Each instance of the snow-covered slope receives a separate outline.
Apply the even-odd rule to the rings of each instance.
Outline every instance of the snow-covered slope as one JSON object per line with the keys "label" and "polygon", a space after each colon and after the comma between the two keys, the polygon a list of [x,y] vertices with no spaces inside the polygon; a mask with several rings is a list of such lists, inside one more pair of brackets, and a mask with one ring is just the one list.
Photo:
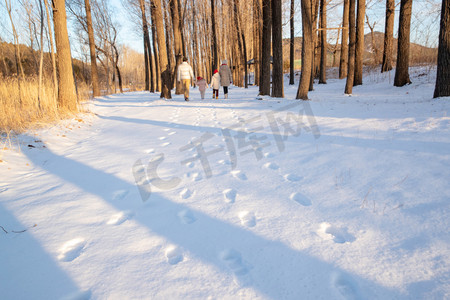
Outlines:
{"label": "snow-covered slope", "polygon": [[392,87],[393,74],[367,75],[363,86],[355,87],[352,97],[343,94],[345,81],[331,79],[327,85],[317,85],[308,102],[294,100],[297,86],[285,86],[286,99],[256,100],[257,88],[242,89],[232,86],[228,100],[200,100],[198,89],[191,90],[192,100],[186,103],[180,95],[169,101],[159,100],[159,95],[140,92],[98,98],[90,104],[91,113],[47,129],[18,136],[5,143],[0,166],[0,299],[407,299],[442,299],[450,297],[450,212],[450,119],[447,115],[450,105],[448,99],[431,99],[434,81],[426,69],[415,69],[411,86],[400,88]]}

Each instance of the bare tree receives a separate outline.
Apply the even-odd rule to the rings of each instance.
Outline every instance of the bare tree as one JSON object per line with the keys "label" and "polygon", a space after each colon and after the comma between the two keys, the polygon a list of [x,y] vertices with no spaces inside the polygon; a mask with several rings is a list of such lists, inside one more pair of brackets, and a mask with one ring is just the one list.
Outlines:
{"label": "bare tree", "polygon": [[450,96],[450,31],[450,0],[442,0],[441,16],[439,38],[438,56],[437,73],[435,89],[433,98],[442,97],[446,97]]}
{"label": "bare tree", "polygon": [[[182,62],[183,55],[182,44],[183,46],[182,40],[182,36],[181,34],[182,30],[180,26],[179,14],[178,7],[179,7],[178,2],[180,0],[169,0],[170,10],[171,14],[173,31],[174,39],[174,46],[176,63],[175,72],[178,68],[178,67]],[[178,95],[183,94],[181,82],[176,81],[176,94]]]}
{"label": "bare tree", "polygon": [[[168,57],[166,47],[166,40],[164,30],[164,25],[163,21],[161,0],[151,0],[152,4],[152,15],[154,18],[156,33],[158,47],[159,53],[158,52],[159,60],[159,65],[162,72],[169,68],[168,61]],[[161,98],[171,99],[170,90],[161,90]],[[171,86],[171,83],[164,83],[163,85],[167,86]],[[157,75],[161,77],[161,74]],[[165,77],[167,80],[168,76]]]}
{"label": "bare tree", "polygon": [[100,92],[98,74],[96,59],[95,44],[94,31],[93,29],[90,0],[85,0],[86,19],[88,35],[91,65],[91,77],[93,89],[93,96],[95,97],[100,96]]}
{"label": "bare tree", "polygon": [[272,46],[273,56],[272,93],[272,97],[277,97],[284,98],[283,70],[283,60],[282,37],[282,0],[272,0]]}
{"label": "bare tree", "polygon": [[319,84],[326,84],[326,75],[327,55],[328,48],[327,45],[327,18],[326,20],[327,15],[326,11],[327,5],[327,0],[320,0],[320,30],[321,28],[320,35],[321,40],[320,43],[320,65]]}
{"label": "bare tree", "polygon": [[356,32],[356,38],[355,61],[355,70],[353,86],[362,85],[363,81],[363,69],[364,47],[364,36],[365,4],[365,0],[357,0],[357,5],[358,5],[357,9]]}
{"label": "bare tree", "polygon": [[355,45],[356,39],[355,16],[355,0],[349,0],[349,45],[348,62],[347,77],[345,89],[345,94],[352,94],[353,82],[354,82],[355,58]]}
{"label": "bare tree", "polygon": [[48,7],[48,3],[47,0],[43,0],[45,5],[47,18],[47,24],[49,37],[50,43],[50,47],[51,52],[52,66],[53,82],[56,95],[57,95],[58,84],[57,79],[56,56],[55,58],[54,44],[52,30],[51,26],[50,15]]}
{"label": "bare tree", "polygon": [[395,16],[395,0],[386,0],[386,10],[385,23],[384,44],[383,57],[381,71],[382,73],[388,71],[392,70],[393,41],[394,22]]}
{"label": "bare tree", "polygon": [[218,58],[218,49],[217,40],[216,27],[216,23],[215,14],[216,16],[215,9],[215,0],[211,0],[211,18],[212,38],[213,57],[211,69],[215,70],[216,69],[218,68],[218,63],[219,65]]}
{"label": "bare tree", "polygon": [[312,68],[311,64],[313,55],[313,41],[312,18],[311,10],[312,6],[312,0],[301,0],[302,24],[303,37],[302,42],[302,65],[301,76],[297,93],[296,99],[308,100],[308,93],[310,85],[311,76]]}
{"label": "bare tree", "polygon": [[348,42],[349,30],[348,26],[349,18],[349,0],[344,0],[343,5],[343,22],[341,48],[340,58],[339,73],[339,78],[342,79],[346,77],[347,77],[348,57]]}
{"label": "bare tree", "polygon": [[397,61],[394,82],[394,86],[400,87],[411,83],[409,76],[409,63],[410,35],[411,15],[412,7],[412,0],[401,0],[400,12],[399,23],[398,40],[397,55]]}
{"label": "bare tree", "polygon": [[294,20],[295,6],[294,8],[295,1],[291,0],[290,7],[290,76],[289,85],[294,85],[294,60],[295,62],[294,53]]}
{"label": "bare tree", "polygon": [[141,12],[142,24],[142,29],[144,49],[145,79],[145,90],[149,91],[154,92],[153,78],[150,78],[153,76],[152,69],[152,55],[150,45],[149,33],[148,28],[148,24],[146,15],[145,0],[139,0],[139,7]]}
{"label": "bare tree", "polygon": [[59,107],[73,111],[77,111],[77,97],[76,93],[72,67],[72,61],[67,26],[67,21],[65,5],[65,0],[53,0],[53,20],[54,26],[57,55],[58,81],[58,103]]}
{"label": "bare tree", "polygon": [[270,95],[270,83],[271,79],[270,72],[270,65],[271,33],[271,0],[263,0],[262,4],[263,22],[262,35],[261,58],[261,70],[259,92],[260,95]]}

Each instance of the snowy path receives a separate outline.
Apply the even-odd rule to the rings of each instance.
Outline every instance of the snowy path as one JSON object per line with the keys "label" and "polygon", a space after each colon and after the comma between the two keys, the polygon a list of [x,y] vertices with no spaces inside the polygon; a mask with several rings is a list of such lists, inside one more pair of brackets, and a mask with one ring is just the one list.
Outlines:
{"label": "snowy path", "polygon": [[441,299],[450,297],[450,238],[448,234],[450,214],[450,119],[447,115],[450,104],[430,100],[432,84],[425,81],[397,90],[384,80],[374,80],[373,85],[355,88],[355,96],[347,97],[335,92],[343,90],[344,81],[331,81],[327,86],[318,86],[309,103],[294,101],[295,87],[286,87],[286,99],[254,100],[258,90],[231,88],[229,101],[199,100],[198,91],[193,91],[193,101],[186,103],[178,96],[167,102],[147,93],[132,93],[99,98],[91,104],[91,114],[36,133],[20,136],[4,151],[0,168],[0,224],[8,233],[0,230],[0,293],[2,299],[223,299]]}

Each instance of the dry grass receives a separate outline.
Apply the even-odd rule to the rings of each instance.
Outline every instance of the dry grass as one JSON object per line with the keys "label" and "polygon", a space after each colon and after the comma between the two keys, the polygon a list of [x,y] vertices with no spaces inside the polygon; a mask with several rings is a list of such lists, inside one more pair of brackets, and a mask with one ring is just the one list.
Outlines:
{"label": "dry grass", "polygon": [[[0,132],[7,133],[12,132],[19,133],[31,128],[35,128],[42,127],[58,120],[72,116],[78,112],[62,111],[57,108],[57,96],[51,80],[43,80],[42,89],[42,96],[39,100],[39,86],[37,77],[28,77],[20,81],[20,89],[17,77],[0,77]],[[77,88],[80,102],[83,99],[89,99],[89,92],[88,87],[84,84],[78,84]]]}

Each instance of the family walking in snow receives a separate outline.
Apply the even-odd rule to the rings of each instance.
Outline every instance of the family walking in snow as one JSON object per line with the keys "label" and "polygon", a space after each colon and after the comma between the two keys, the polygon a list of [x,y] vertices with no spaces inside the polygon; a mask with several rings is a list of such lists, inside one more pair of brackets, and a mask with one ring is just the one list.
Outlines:
{"label": "family walking in snow", "polygon": [[[227,99],[228,97],[228,88],[232,81],[232,76],[231,71],[227,64],[227,60],[223,60],[219,70],[214,70],[214,73],[211,79],[211,86],[213,90],[213,99],[218,99],[219,91],[220,86],[223,86],[224,98]],[[184,93],[185,101],[189,101],[189,88],[192,80],[195,78],[193,72],[192,68],[187,62],[187,58],[183,58],[183,63],[179,65],[177,72],[177,81],[182,83]],[[199,76],[196,81],[198,87],[201,95],[201,99],[204,99],[206,88],[210,88],[209,87],[205,79]]]}

